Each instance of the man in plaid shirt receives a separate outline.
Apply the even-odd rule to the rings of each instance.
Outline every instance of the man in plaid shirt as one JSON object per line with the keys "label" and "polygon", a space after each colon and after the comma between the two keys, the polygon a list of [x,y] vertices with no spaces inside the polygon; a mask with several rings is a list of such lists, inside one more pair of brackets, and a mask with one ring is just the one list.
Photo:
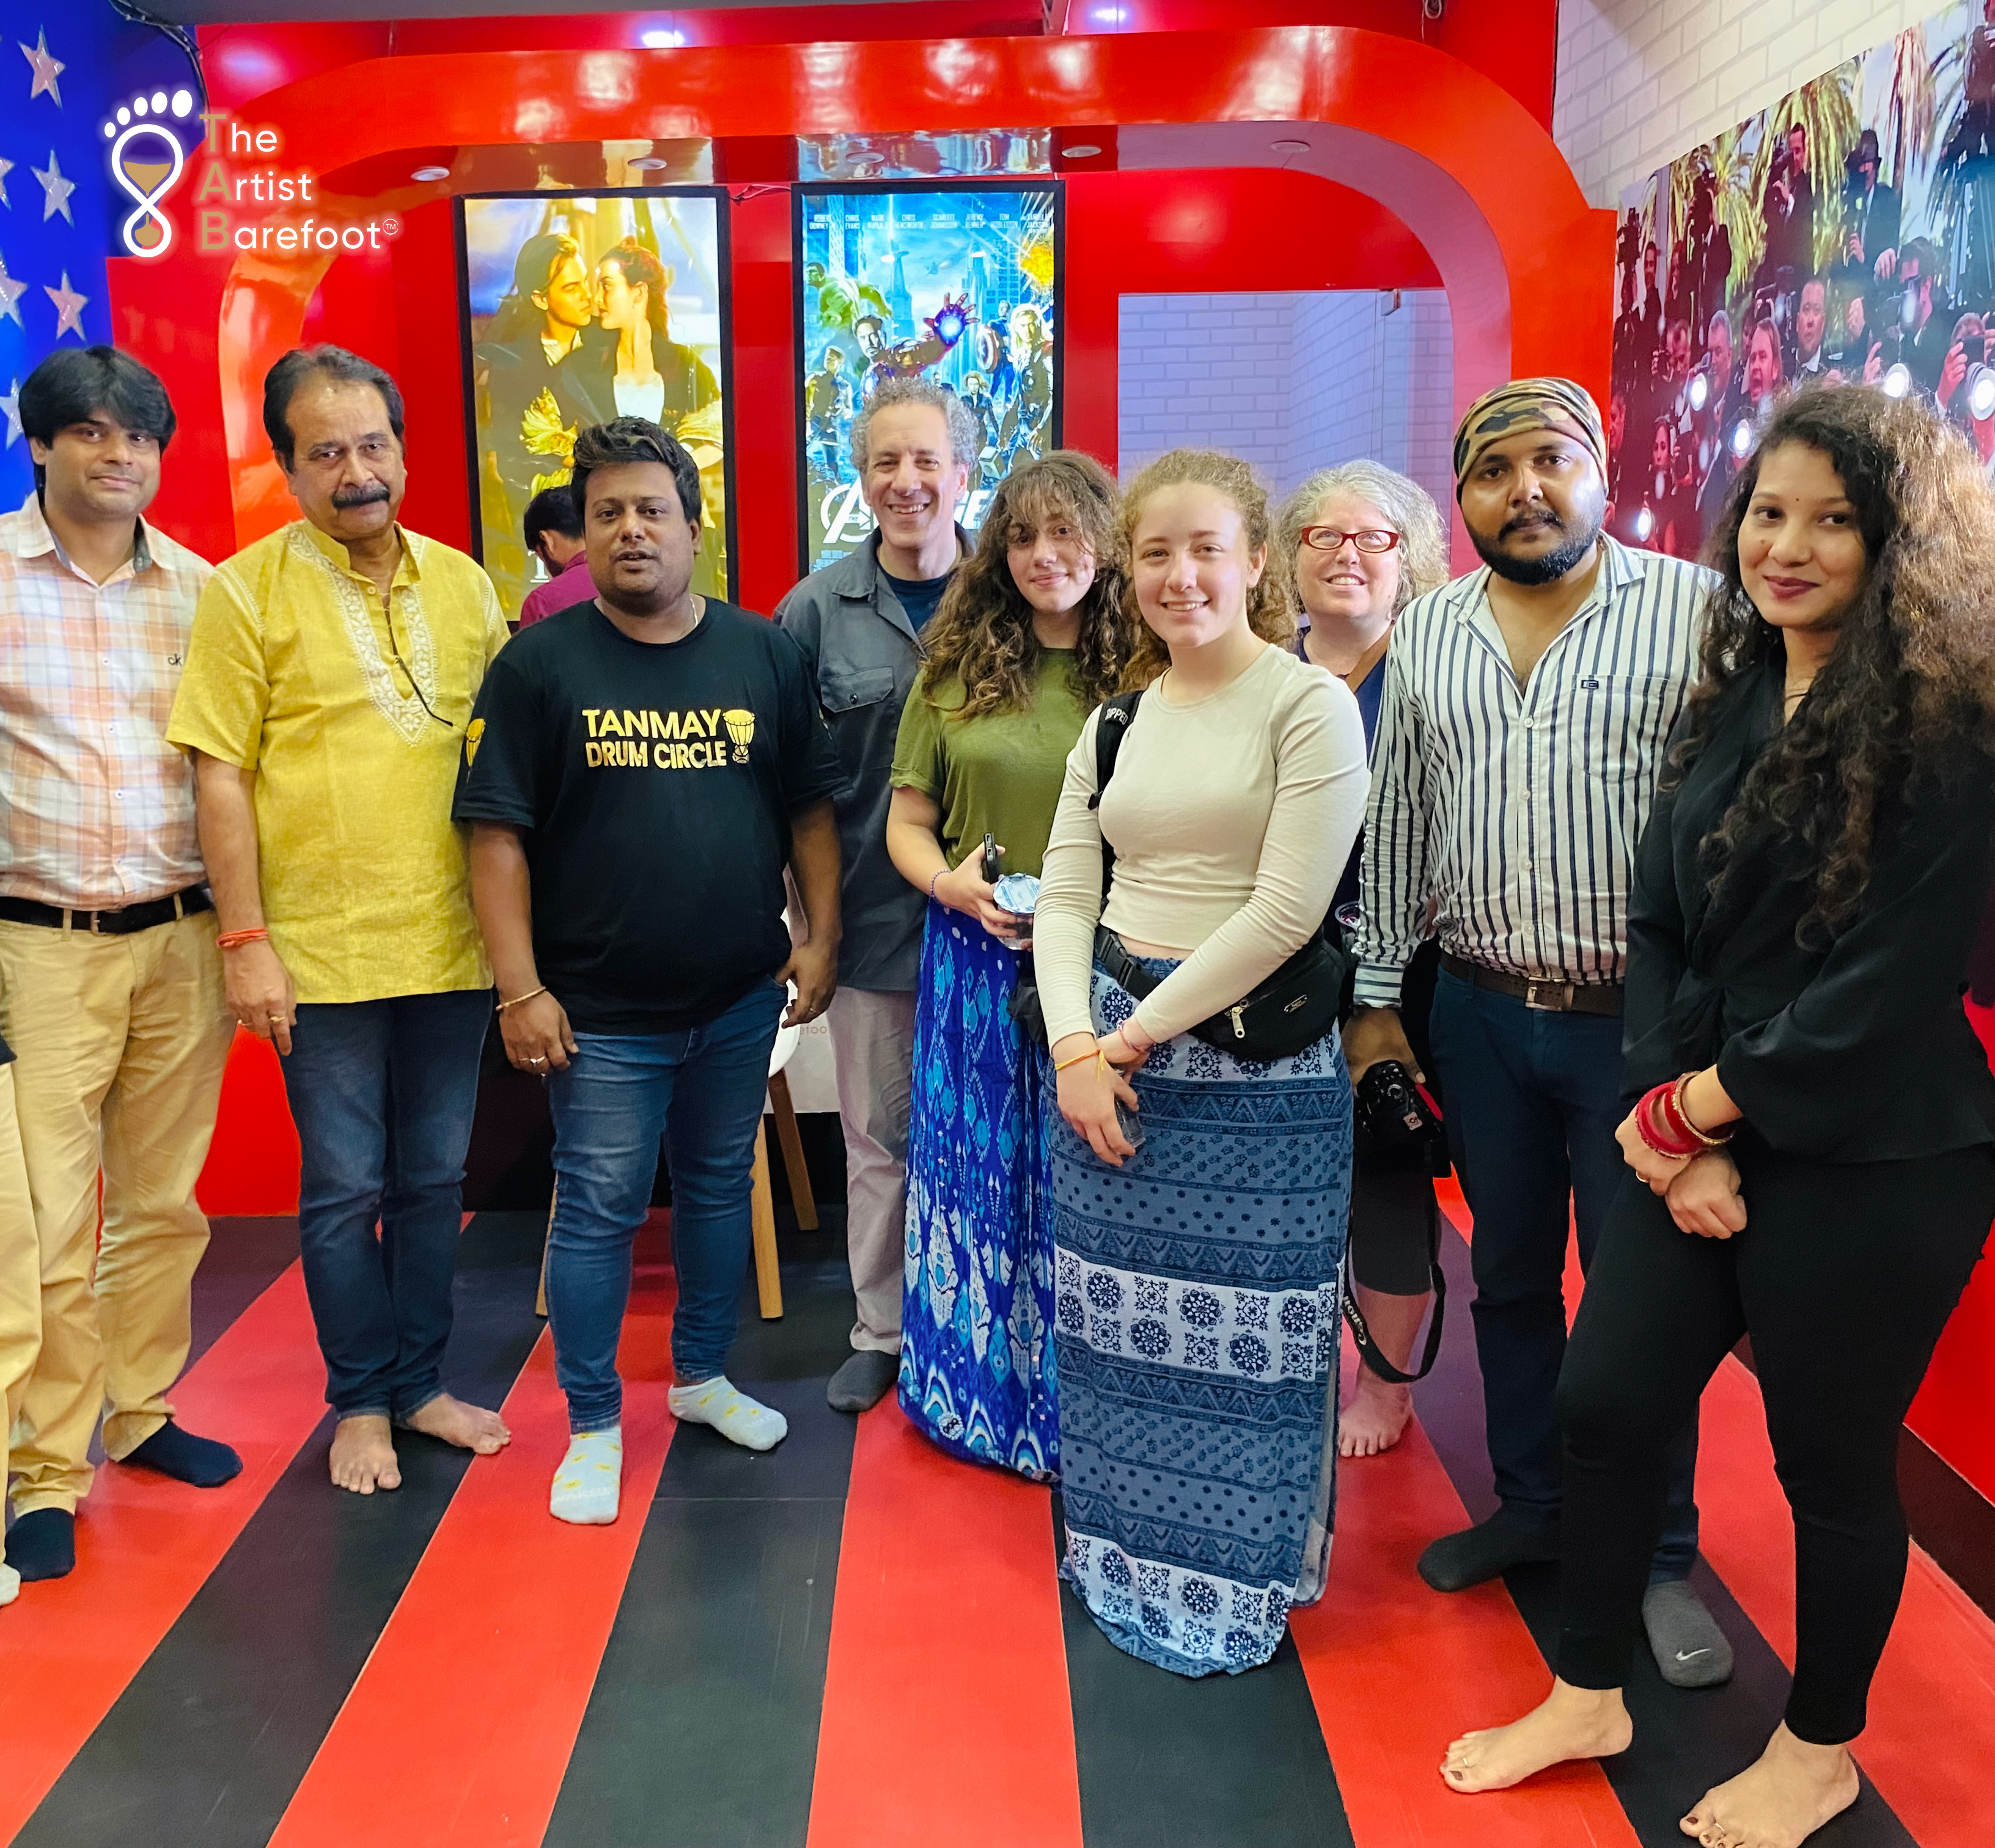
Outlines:
{"label": "man in plaid shirt", "polygon": [[[233,1450],[179,1428],[167,1395],[187,1356],[190,1284],[209,1236],[192,1191],[208,1152],[232,1029],[196,828],[192,769],[165,734],[207,563],[145,522],[176,420],[161,382],[128,355],[102,345],[50,355],[21,386],[18,408],[35,466],[36,492],[0,524],[0,1034],[15,1054],[12,1089],[39,1261],[39,1352],[9,1402],[15,1418],[9,1569],[26,1580],[60,1576],[74,1567],[75,1510],[93,1480],[88,1449],[101,1413],[107,1456],[210,1487],[240,1472]],[[8,1354],[31,1348],[35,1295],[0,1287],[0,1383]],[[0,1254],[20,1248],[0,1229]]]}

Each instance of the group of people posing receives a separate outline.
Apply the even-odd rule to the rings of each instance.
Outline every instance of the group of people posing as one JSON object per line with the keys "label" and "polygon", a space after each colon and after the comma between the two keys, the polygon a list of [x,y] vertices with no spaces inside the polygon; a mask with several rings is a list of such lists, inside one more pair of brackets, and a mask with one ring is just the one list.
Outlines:
{"label": "group of people posing", "polygon": [[[1474,1321],[1499,1510],[1420,1557],[1440,1593],[1563,1558],[1564,1612],[1550,1696],[1519,1721],[1458,1740],[1441,1773],[1468,1792],[1629,1743],[1619,1689],[1639,1637],[1679,1688],[1726,1679],[1731,1647],[1691,1586],[1697,1400],[1723,1356],[1749,1333],[1798,1545],[1798,1654],[1787,1716],[1759,1763],[1698,1800],[1685,1832],[1722,1848],[1797,1843],[1855,1798],[1854,1740],[1905,1569],[1896,1432],[1995,1214],[1995,1086],[1959,996],[1995,865],[1995,620],[1974,563],[1995,546],[1995,497],[1968,445],[1920,406],[1854,384],[1796,397],[1743,466],[1702,567],[1609,537],[1605,434],[1592,398],[1570,380],[1523,379],[1478,399],[1456,434],[1457,504],[1483,567],[1448,581],[1441,516],[1423,489],[1374,463],[1327,468],[1278,508],[1238,460],[1179,449],[1118,485],[1087,455],[1058,451],[1009,473],[975,536],[954,523],[980,444],[961,401],[922,379],[888,381],[854,414],[850,445],[877,533],[761,618],[691,590],[702,531],[699,470],[654,420],[620,414],[576,436],[575,599],[510,639],[476,564],[404,529],[402,403],[385,372],[324,346],[287,355],[266,381],[265,424],[302,517],[213,570],[146,522],[173,419],[158,380],[111,348],[57,355],[22,388],[37,491],[0,526],[0,1367],[15,1449],[1,1594],[71,1569],[98,1418],[113,1461],[212,1484],[240,1464],[173,1416],[204,1225],[192,1196],[235,1025],[275,1043],[303,1148],[300,1239],[333,1411],[332,1480],[362,1494],[396,1487],[400,1431],[490,1453],[509,1441],[498,1415],[449,1395],[441,1370],[479,1055],[495,1009],[507,1058],[546,1081],[555,1136],[547,1299],[572,1435],[549,1495],[557,1519],[614,1521],[622,1483],[618,1337],[661,1145],[674,1185],[673,1413],[767,1450],[787,1425],[726,1377],[748,1262],[751,1157],[778,1027],[828,1013],[845,1140],[854,1325],[829,1403],[857,1413],[887,1395],[945,1449],[1063,1488],[1065,1579],[1119,1647],[1186,1676],[1255,1668],[1327,1581],[1337,1466],[1396,1442],[1437,1255],[1433,1181],[1362,1130],[1352,1090],[1437,1096],[1473,1226]],[[1347,1267],[1367,1362],[1340,1408],[1340,1300]],[[1574,1226],[1588,1288],[1568,1338],[1562,1278]]]}

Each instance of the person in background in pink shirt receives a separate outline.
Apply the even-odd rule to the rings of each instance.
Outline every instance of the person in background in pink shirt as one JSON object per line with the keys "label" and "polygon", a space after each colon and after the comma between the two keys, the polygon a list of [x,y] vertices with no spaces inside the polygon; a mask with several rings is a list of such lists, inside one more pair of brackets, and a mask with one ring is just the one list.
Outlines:
{"label": "person in background in pink shirt", "polygon": [[522,522],[527,548],[541,559],[550,573],[549,579],[537,586],[525,598],[518,622],[520,628],[595,598],[596,589],[585,557],[582,519],[571,486],[565,485],[540,491],[528,504]]}

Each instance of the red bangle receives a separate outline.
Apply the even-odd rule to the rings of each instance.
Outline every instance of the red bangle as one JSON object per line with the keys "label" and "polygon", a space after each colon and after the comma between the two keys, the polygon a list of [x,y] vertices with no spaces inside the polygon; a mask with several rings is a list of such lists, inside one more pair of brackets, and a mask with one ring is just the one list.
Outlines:
{"label": "red bangle", "polygon": [[1657,1085],[1643,1096],[1635,1108],[1634,1119],[1639,1135],[1646,1147],[1655,1154],[1670,1160],[1682,1159],[1701,1152],[1702,1144],[1691,1139],[1687,1132],[1680,1132],[1667,1116],[1667,1103],[1674,1087],[1671,1083]]}
{"label": "red bangle", "polygon": [[224,951],[235,949],[253,942],[268,941],[267,928],[259,927],[252,928],[219,933],[216,940],[218,948]]}
{"label": "red bangle", "polygon": [[1715,1134],[1706,1133],[1689,1118],[1685,1102],[1686,1088],[1695,1074],[1685,1072],[1671,1088],[1661,1102],[1663,1113],[1673,1133],[1679,1138],[1691,1140],[1703,1149],[1719,1148],[1730,1140],[1732,1126],[1729,1125]]}

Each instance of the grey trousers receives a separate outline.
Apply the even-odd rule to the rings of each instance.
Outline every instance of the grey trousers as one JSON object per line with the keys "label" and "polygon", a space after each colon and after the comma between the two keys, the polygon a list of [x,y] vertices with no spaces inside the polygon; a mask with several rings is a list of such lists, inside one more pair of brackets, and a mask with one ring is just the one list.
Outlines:
{"label": "grey trousers", "polygon": [[905,1157],[908,1130],[916,997],[913,992],[881,992],[840,988],[827,1010],[846,1153],[848,1255],[858,1317],[850,1336],[853,1349],[899,1352],[905,1235]]}

